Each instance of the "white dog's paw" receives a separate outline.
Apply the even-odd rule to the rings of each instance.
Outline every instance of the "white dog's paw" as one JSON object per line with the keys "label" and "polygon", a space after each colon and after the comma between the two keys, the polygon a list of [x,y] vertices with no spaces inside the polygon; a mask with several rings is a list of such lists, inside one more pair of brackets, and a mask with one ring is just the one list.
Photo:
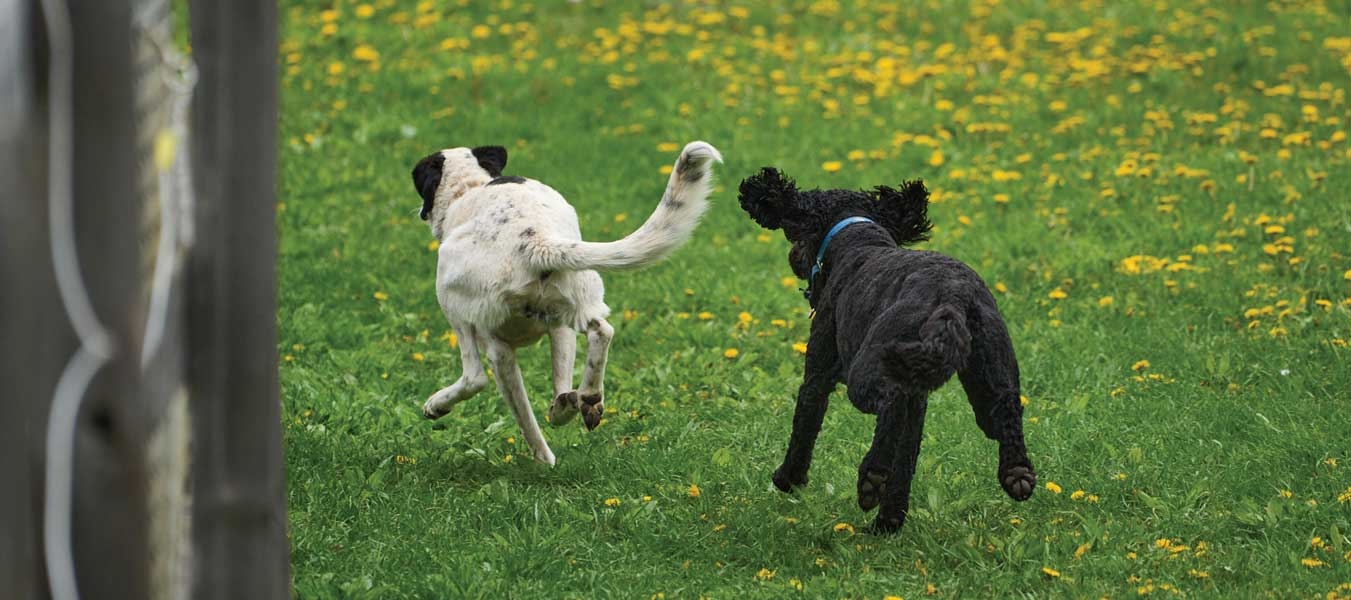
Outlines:
{"label": "white dog's paw", "polygon": [[429,397],[422,407],[423,416],[430,420],[436,420],[448,413],[453,404],[449,400],[443,389]]}
{"label": "white dog's paw", "polygon": [[571,421],[578,413],[579,401],[576,391],[570,391],[558,395],[550,405],[547,415],[547,419],[552,426],[556,427],[561,426]]}
{"label": "white dog's paw", "polygon": [[547,447],[534,452],[534,459],[538,462],[553,467],[556,463],[555,455]]}

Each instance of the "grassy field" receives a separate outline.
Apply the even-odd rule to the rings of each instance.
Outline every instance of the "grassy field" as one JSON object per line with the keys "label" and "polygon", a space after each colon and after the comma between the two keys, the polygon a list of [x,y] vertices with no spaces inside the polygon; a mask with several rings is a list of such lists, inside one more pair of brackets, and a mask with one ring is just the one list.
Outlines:
{"label": "grassy field", "polygon": [[[970,597],[1051,596],[1350,597],[1351,587],[1351,142],[1351,5],[1344,1],[1208,2],[791,2],[783,9],[756,2],[424,2],[286,1],[283,7],[280,222],[281,362],[295,590],[301,598],[506,597]],[[922,177],[933,192],[934,248],[970,263],[996,291],[1023,366],[1027,438],[1041,481],[1029,503],[1013,504],[995,483],[996,446],[982,437],[955,382],[932,397],[909,523],[899,537],[870,537],[853,495],[856,470],[873,426],[838,394],[820,439],[810,486],[793,497],[773,490],[769,478],[785,450],[810,317],[786,262],[787,242],[762,231],[736,207],[735,183],[762,165],[778,165],[806,187],[866,187]],[[421,418],[420,403],[459,375],[458,350],[433,295],[435,256],[408,173],[417,158],[444,147],[502,143],[512,152],[506,172],[545,180],[575,204],[587,239],[613,240],[636,228],[655,206],[681,143],[707,139],[726,155],[710,213],[690,244],[656,269],[606,276],[614,327],[604,424],[587,434],[578,423],[545,432],[560,462],[552,469],[536,464],[493,386],[434,424]],[[547,344],[521,351],[527,387],[541,420],[550,394]]]}

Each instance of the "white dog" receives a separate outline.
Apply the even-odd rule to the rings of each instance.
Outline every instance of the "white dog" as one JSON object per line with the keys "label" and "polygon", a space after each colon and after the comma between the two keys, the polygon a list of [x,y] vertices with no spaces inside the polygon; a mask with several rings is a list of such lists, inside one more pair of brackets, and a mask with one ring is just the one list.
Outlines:
{"label": "white dog", "polygon": [[[424,157],[412,171],[413,181],[424,202],[420,213],[439,242],[436,290],[440,306],[458,336],[463,373],[455,383],[430,396],[422,409],[428,419],[437,419],[484,388],[487,380],[479,352],[486,351],[497,385],[538,461],[551,465],[556,461],[542,434],[530,406],[514,349],[534,343],[547,333],[551,342],[554,395],[548,414],[552,425],[562,425],[581,412],[587,429],[595,429],[603,416],[603,378],[613,327],[605,320],[610,312],[603,299],[603,282],[595,269],[619,270],[645,267],[663,259],[688,239],[706,208],[711,185],[711,163],[723,160],[714,146],[699,141],[688,143],[675,163],[662,199],[648,220],[631,235],[610,243],[583,242],[574,208],[553,188],[534,180],[500,174],[507,161],[506,149],[496,146],[447,149]],[[587,334],[587,358],[580,389],[571,388],[578,330]]]}

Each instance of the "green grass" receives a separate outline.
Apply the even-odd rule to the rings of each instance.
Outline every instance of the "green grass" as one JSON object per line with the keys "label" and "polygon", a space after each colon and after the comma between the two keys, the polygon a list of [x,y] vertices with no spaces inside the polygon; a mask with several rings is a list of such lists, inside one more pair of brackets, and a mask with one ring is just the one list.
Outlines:
{"label": "green grass", "polygon": [[[285,2],[283,13],[280,203],[280,345],[294,584],[300,597],[861,597],[1111,596],[1320,597],[1351,581],[1351,219],[1347,89],[1351,80],[1351,6],[1344,2],[1202,3],[1028,2],[871,3],[841,8],[826,0],[777,11],[759,3],[435,2],[374,2],[367,17],[354,1]],[[853,497],[855,473],[873,426],[838,393],[821,435],[810,486],[793,497],[773,490],[768,480],[785,449],[810,318],[786,263],[787,243],[758,229],[735,204],[735,182],[772,163],[811,187],[864,187],[922,177],[935,193],[933,248],[969,262],[998,292],[1023,367],[1027,439],[1042,485],[1027,504],[1008,501],[994,480],[995,446],[981,436],[955,383],[932,397],[909,522],[899,537],[869,537]],[[433,291],[435,258],[408,173],[417,158],[443,147],[499,143],[512,151],[507,171],[549,182],[576,206],[586,238],[609,241],[630,232],[655,207],[676,152],[659,145],[709,140],[726,155],[710,213],[692,242],[656,269],[605,276],[616,335],[607,378],[607,421],[589,434],[577,424],[544,431],[560,462],[552,469],[536,465],[493,386],[434,424],[419,415],[423,399],[459,375]],[[541,419],[549,393],[547,344],[521,351],[528,390]]]}

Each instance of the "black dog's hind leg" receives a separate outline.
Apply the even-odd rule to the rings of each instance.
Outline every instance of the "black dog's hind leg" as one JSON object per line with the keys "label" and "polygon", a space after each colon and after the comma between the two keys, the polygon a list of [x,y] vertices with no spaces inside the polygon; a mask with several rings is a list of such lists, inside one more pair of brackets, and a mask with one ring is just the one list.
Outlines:
{"label": "black dog's hind leg", "polygon": [[860,467],[859,482],[859,505],[866,511],[879,504],[881,508],[872,526],[875,533],[892,533],[900,530],[907,518],[912,484],[920,450],[927,400],[927,393],[907,392],[892,398],[890,402],[880,407],[872,447]]}
{"label": "black dog's hind leg", "polygon": [[972,353],[965,369],[958,374],[975,416],[978,425],[987,437],[999,443],[998,481],[1008,495],[1016,501],[1026,500],[1032,495],[1036,482],[1035,471],[1028,455],[1023,435],[1019,372],[1011,341],[1002,321],[996,316],[991,319],[985,319],[979,335],[972,339]]}
{"label": "black dog's hind leg", "polygon": [[790,440],[784,461],[772,476],[773,483],[780,490],[785,492],[806,484],[815,442],[819,433],[829,401],[829,396],[835,388],[839,378],[838,358],[832,332],[818,325],[813,327],[806,354],[804,380],[798,392]]}

